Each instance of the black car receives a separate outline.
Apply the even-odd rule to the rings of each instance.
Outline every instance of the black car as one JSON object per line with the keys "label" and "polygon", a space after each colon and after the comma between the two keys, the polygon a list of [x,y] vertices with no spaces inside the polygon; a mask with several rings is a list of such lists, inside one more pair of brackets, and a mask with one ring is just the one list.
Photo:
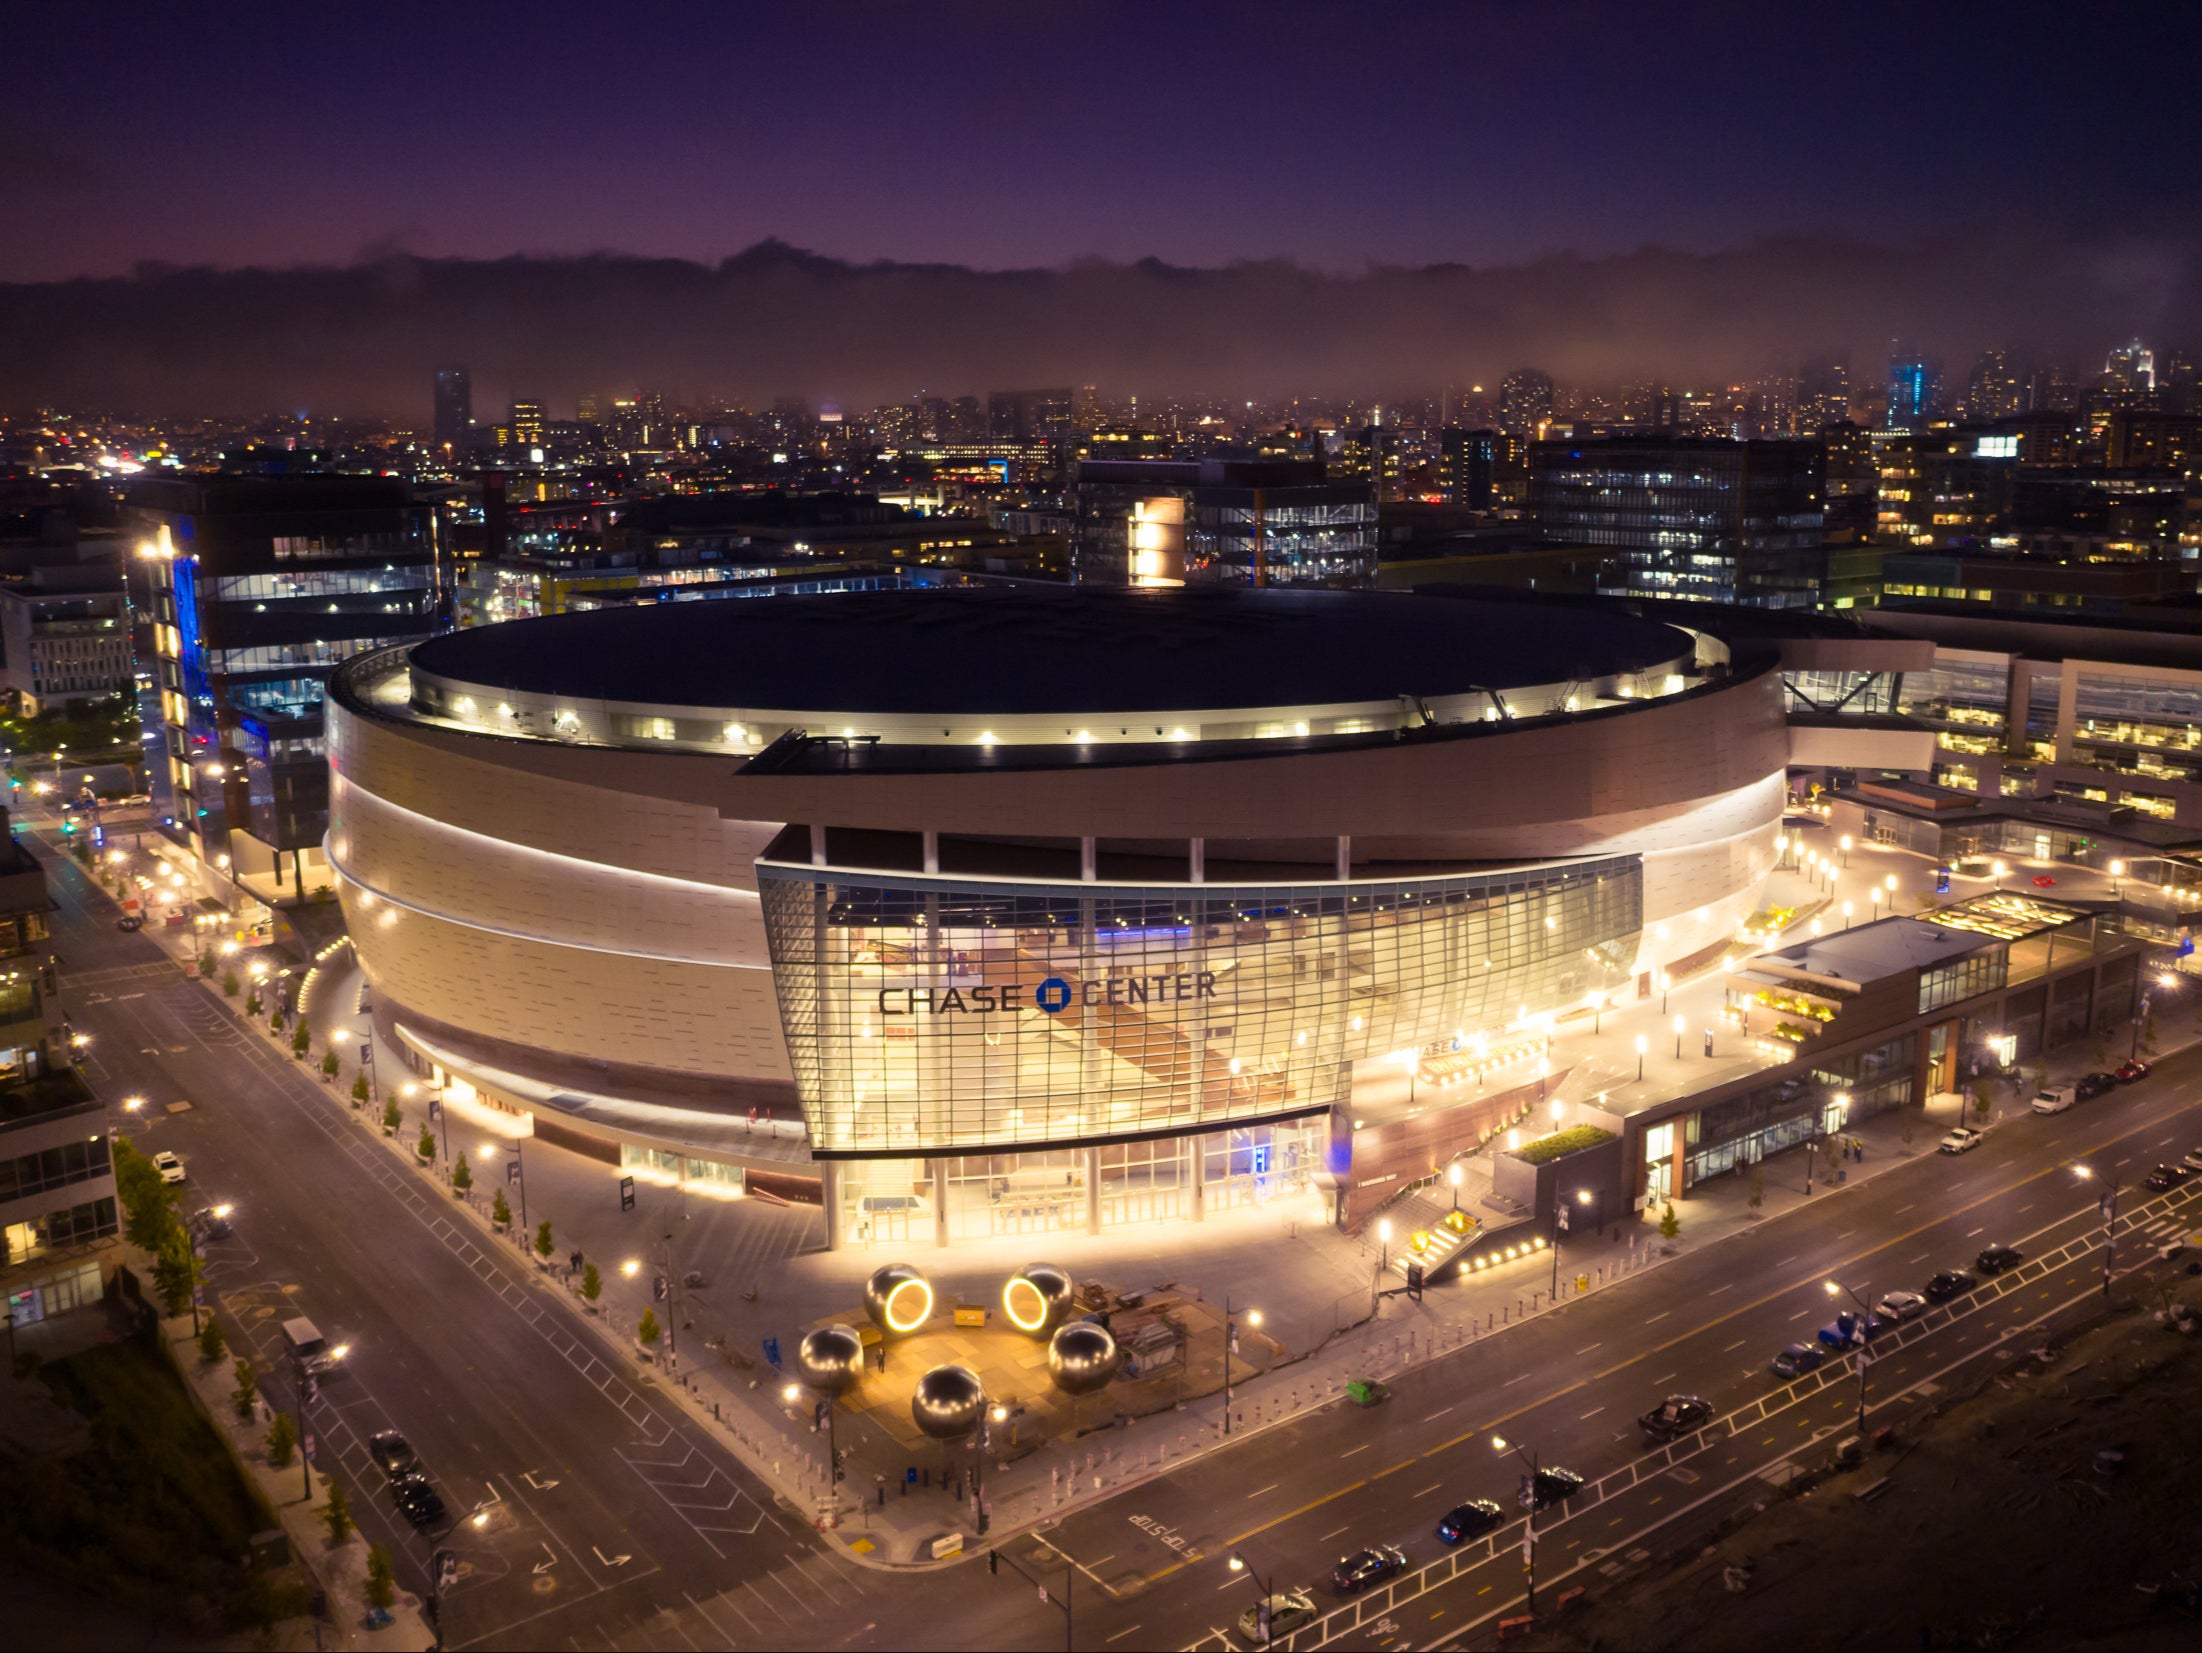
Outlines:
{"label": "black car", "polygon": [[1449,1510],[1436,1527],[1436,1536],[1445,1544],[1454,1544],[1481,1536],[1504,1524],[1506,1517],[1500,1505],[1488,1500],[1471,1500]]}
{"label": "black car", "polygon": [[2146,1185],[2150,1190],[2165,1191],[2178,1186],[2194,1174],[2192,1169],[2183,1164],[2167,1163],[2156,1166],[2145,1179]]}
{"label": "black car", "polygon": [[1537,1511],[1542,1511],[1571,1497],[1582,1489],[1585,1483],[1584,1476],[1556,1465],[1538,1469],[1533,1479],[1534,1495],[1531,1507]]}
{"label": "black car", "polygon": [[1712,1418],[1714,1410],[1709,1401],[1696,1396],[1677,1395],[1669,1397],[1659,1406],[1639,1418],[1639,1426],[1652,1440],[1660,1442],[1671,1441],[1700,1429]]}
{"label": "black car", "polygon": [[406,1438],[397,1429],[378,1431],[369,1438],[368,1445],[371,1456],[387,1477],[394,1481],[406,1476],[417,1476],[421,1470],[417,1455]]}
{"label": "black car", "polygon": [[213,1207],[204,1207],[194,1212],[191,1222],[202,1242],[214,1242],[229,1239],[234,1231],[229,1217],[221,1214]]}
{"label": "black car", "polygon": [[1946,1270],[1935,1274],[1925,1283],[1924,1294],[1930,1302],[1939,1303],[1946,1302],[1970,1290],[1975,1283],[1973,1276],[1962,1271]]}
{"label": "black car", "polygon": [[424,1475],[413,1473],[396,1477],[391,1484],[392,1495],[401,1514],[417,1529],[427,1529],[440,1524],[445,1518],[446,1511],[444,1502]]}
{"label": "black car", "polygon": [[2076,1083],[2075,1095],[2078,1101],[2088,1101],[2107,1093],[2117,1085],[2115,1073],[2105,1072],[2095,1072],[2083,1076]]}
{"label": "black car", "polygon": [[1338,1595],[1351,1595],[1395,1576],[1407,1568],[1407,1560],[1403,1552],[1395,1546],[1380,1545],[1357,1551],[1342,1558],[1334,1568],[1331,1577],[1332,1588]]}
{"label": "black car", "polygon": [[134,932],[142,929],[144,922],[142,915],[128,914],[116,920],[116,928],[121,931],[128,932]]}
{"label": "black car", "polygon": [[1994,1276],[2006,1271],[2023,1261],[2024,1254],[2018,1248],[2005,1245],[1993,1245],[1982,1250],[1976,1258],[1976,1267],[1982,1275]]}

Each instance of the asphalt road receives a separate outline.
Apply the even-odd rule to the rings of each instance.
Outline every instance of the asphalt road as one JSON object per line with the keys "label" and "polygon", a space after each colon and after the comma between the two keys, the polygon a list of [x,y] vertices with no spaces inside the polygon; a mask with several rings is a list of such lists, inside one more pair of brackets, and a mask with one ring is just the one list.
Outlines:
{"label": "asphalt road", "polygon": [[409,1176],[306,1069],[227,1013],[144,936],[117,932],[105,897],[48,845],[63,1003],[76,1029],[91,1036],[84,1071],[104,1101],[144,1096],[147,1106],[123,1126],[147,1150],[172,1149],[186,1161],[186,1206],[233,1202],[233,1236],[206,1248],[207,1286],[233,1345],[254,1353],[271,1402],[293,1403],[277,1326],[301,1313],[352,1354],[307,1410],[319,1466],[342,1477],[366,1532],[390,1545],[407,1589],[426,1591],[429,1542],[398,1519],[362,1443],[377,1429],[397,1427],[413,1442],[452,1513],[436,1544],[456,1551],[461,1574],[443,1602],[447,1646],[962,1646],[980,1621],[1000,1646],[1023,1645],[1045,1628],[1038,1602],[1018,1599],[965,1619],[958,1610],[967,1590],[954,1574],[900,1579],[845,1563],[615,1352],[575,1335],[572,1318],[546,1301],[519,1261],[454,1223],[424,1179]]}
{"label": "asphalt road", "polygon": [[[450,1646],[1047,1647],[1064,1644],[1063,1585],[1070,1584],[1075,1647],[1186,1647],[1230,1624],[1254,1592],[1225,1562],[1234,1548],[1280,1588],[1320,1582],[1339,1553],[1366,1542],[1400,1543],[1416,1564],[1436,1558],[1435,1518],[1464,1497],[1510,1498],[1518,1467],[1492,1450],[1493,1429],[1593,1479],[1646,1461],[1634,1417],[1670,1392],[1701,1393],[1731,1417],[1783,1389],[1764,1363],[1830,1317],[1830,1277],[1872,1297],[1969,1260],[1986,1243],[2064,1225],[2025,1243],[2030,1254],[2092,1231],[2100,1219],[2068,1166],[2083,1158],[2136,1184],[2149,1167],[2201,1143],[2202,1047],[2166,1058],[2151,1079],[2055,1118],[2018,1118],[1961,1159],[1927,1154],[1757,1230],[1665,1264],[1407,1374],[1380,1408],[1338,1406],[1248,1439],[1073,1515],[1004,1551],[1049,1581],[1049,1601],[1007,1569],[888,1575],[842,1562],[616,1354],[575,1336],[571,1318],[544,1303],[516,1258],[481,1250],[317,1081],[187,983],[147,937],[117,934],[107,902],[63,856],[49,852],[65,1005],[92,1042],[86,1070],[103,1098],[148,1097],[142,1142],[182,1153],[192,1172],[191,1203],[236,1202],[236,1237],[210,1248],[210,1283],[234,1338],[266,1351],[284,1314],[304,1312],[355,1350],[346,1375],[326,1380],[309,1418],[325,1466],[334,1458],[370,1528],[406,1557],[408,1586],[423,1589],[425,1544],[398,1524],[358,1443],[380,1426],[405,1430],[452,1504],[462,1576],[445,1603]],[[1538,1563],[1548,1577],[1645,1529],[1846,1424],[1856,1393],[1834,1383],[1681,1468],[1660,1471],[1548,1529]],[[1893,1393],[1990,1348],[2002,1328],[2084,1292],[2099,1253],[1907,1345],[1875,1366],[1872,1383]],[[1519,1552],[1511,1547],[1338,1646],[1421,1646],[1456,1634],[1520,1593]],[[1433,1321],[1449,1320],[1442,1289],[1427,1304]]]}

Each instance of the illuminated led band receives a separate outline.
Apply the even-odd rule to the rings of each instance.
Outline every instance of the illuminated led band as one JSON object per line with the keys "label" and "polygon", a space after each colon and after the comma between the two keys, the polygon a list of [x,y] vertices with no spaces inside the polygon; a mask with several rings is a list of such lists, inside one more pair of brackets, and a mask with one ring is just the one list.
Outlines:
{"label": "illuminated led band", "polygon": [[1036,1335],[1044,1330],[1050,1317],[1051,1305],[1046,1297],[1031,1280],[1021,1274],[1011,1278],[1004,1288],[1003,1303],[1005,1314],[1022,1331]]}
{"label": "illuminated led band", "polygon": [[[908,1333],[924,1325],[930,1318],[933,1307],[933,1291],[927,1281],[914,1275],[898,1282],[888,1293],[883,1310],[887,1329],[897,1333]],[[912,1316],[897,1306],[904,1303],[906,1293],[919,1293],[920,1305]]]}

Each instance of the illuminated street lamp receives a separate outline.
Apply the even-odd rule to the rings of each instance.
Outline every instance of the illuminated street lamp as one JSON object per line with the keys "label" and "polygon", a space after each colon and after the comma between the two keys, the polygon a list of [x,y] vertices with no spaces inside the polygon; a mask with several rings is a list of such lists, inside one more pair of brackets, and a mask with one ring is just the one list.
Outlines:
{"label": "illuminated street lamp", "polygon": [[1992,871],[1996,880],[1995,888],[2000,891],[2003,885],[2003,881],[2009,871],[2007,863],[1999,859],[1993,862]]}
{"label": "illuminated street lamp", "polygon": [[1853,841],[1850,835],[1842,835],[1839,840],[1839,847],[1841,854],[1841,864],[1846,869],[1848,855],[1853,845]]}
{"label": "illuminated street lamp", "polygon": [[[1231,1415],[1233,1395],[1232,1360],[1238,1340],[1237,1312],[1227,1291],[1224,1354],[1224,1399],[1223,1434],[1228,1435],[1231,1430]],[[1262,1318],[1258,1308],[1245,1311],[1249,1327],[1259,1328]]]}
{"label": "illuminated street lamp", "polygon": [[1457,1212],[1459,1208],[1459,1192],[1463,1178],[1462,1166],[1456,1161],[1448,1168],[1448,1179],[1452,1192],[1452,1209]]}
{"label": "illuminated street lamp", "polygon": [[1845,921],[1844,927],[1846,931],[1850,926],[1854,911],[1854,903],[1849,900],[1844,900],[1841,910]]}
{"label": "illuminated street lamp", "polygon": [[2114,879],[2114,898],[2122,898],[2122,879],[2127,869],[2124,860],[2114,859],[2109,864],[2109,869]]}
{"label": "illuminated street lamp", "polygon": [[[2106,1190],[2100,1199],[2100,1208],[2104,1218],[2104,1258],[2102,1280],[2102,1290],[2106,1299],[2110,1294],[2114,1260],[2117,1206],[2122,1187],[2120,1179],[2113,1173],[2107,1180]],[[2089,1165],[2081,1164],[2073,1166],[2074,1174],[2082,1181],[2093,1180],[2097,1174]]]}
{"label": "illuminated street lamp", "polygon": [[1871,1320],[1871,1312],[1864,1297],[1847,1285],[1830,1279],[1824,1285],[1830,1297],[1848,1295],[1857,1306],[1859,1318],[1856,1334],[1856,1346],[1853,1355],[1858,1382],[1857,1407],[1857,1432],[1862,1442],[1865,1433],[1867,1402],[1867,1369],[1870,1358],[1870,1349],[1866,1329]]}
{"label": "illuminated street lamp", "polygon": [[[199,1255],[197,1250],[200,1224],[196,1218],[185,1224],[189,1259],[193,1332],[195,1337],[200,1332]],[[216,1221],[226,1220],[235,1210],[231,1203],[222,1203],[210,1208],[208,1215]]]}
{"label": "illuminated street lamp", "polygon": [[1635,1040],[1635,1047],[1638,1060],[1637,1081],[1642,1082],[1644,1075],[1644,1065],[1648,1042],[1647,1036],[1638,1035]]}
{"label": "illuminated street lamp", "polygon": [[1524,1494],[1521,1501],[1526,1507],[1527,1513],[1522,1551],[1526,1585],[1526,1612],[1533,1617],[1535,1609],[1535,1527],[1538,1460],[1535,1449],[1508,1442],[1504,1437],[1494,1435],[1491,1442],[1495,1452],[1510,1453],[1528,1466],[1529,1474],[1524,1481]]}
{"label": "illuminated street lamp", "polygon": [[1239,1553],[1233,1552],[1229,1558],[1229,1570],[1233,1573],[1244,1573],[1256,1586],[1260,1596],[1256,1610],[1257,1638],[1259,1645],[1265,1649],[1270,1646],[1270,1634],[1271,1594],[1269,1584]]}

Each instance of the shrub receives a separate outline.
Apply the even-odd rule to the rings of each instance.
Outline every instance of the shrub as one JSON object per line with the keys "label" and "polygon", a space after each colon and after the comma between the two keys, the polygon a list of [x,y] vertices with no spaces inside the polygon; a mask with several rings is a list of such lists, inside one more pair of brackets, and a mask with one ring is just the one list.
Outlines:
{"label": "shrub", "polygon": [[534,1243],[534,1248],[538,1256],[546,1260],[552,1256],[554,1248],[552,1223],[546,1218],[539,1224]]}
{"label": "shrub", "polygon": [[367,1102],[371,1095],[370,1082],[364,1067],[356,1076],[351,1088],[351,1095],[355,1105]]}
{"label": "shrub", "polygon": [[394,1097],[386,1100],[382,1115],[382,1123],[386,1130],[394,1133],[402,1122],[402,1113],[398,1101]]}
{"label": "shrub", "polygon": [[321,1514],[331,1547],[342,1544],[350,1534],[354,1525],[349,1512],[348,1501],[340,1483],[331,1480],[328,1485],[329,1498]]}
{"label": "shrub", "polygon": [[416,1145],[418,1155],[424,1159],[433,1159],[437,1151],[437,1142],[433,1130],[425,1122],[421,1128],[421,1133]]}
{"label": "shrub", "polygon": [[493,1221],[500,1225],[509,1225],[512,1219],[512,1212],[504,1190],[500,1187],[495,1193],[493,1201],[492,1214]]}
{"label": "shrub", "polygon": [[592,1262],[585,1264],[580,1285],[580,1293],[584,1300],[593,1305],[600,1299],[602,1288],[601,1278],[597,1265]]}
{"label": "shrub", "polygon": [[234,971],[225,971],[221,979],[221,990],[225,997],[235,997],[240,990],[241,984]]}
{"label": "shrub", "polygon": [[325,1053],[320,1065],[325,1077],[333,1080],[340,1072],[340,1061],[335,1049],[332,1048]]}
{"label": "shrub", "polygon": [[395,1582],[393,1568],[387,1552],[378,1542],[369,1545],[367,1561],[366,1592],[369,1604],[378,1610],[387,1611],[395,1600]]}
{"label": "shrub", "polygon": [[1513,1151],[1513,1157],[1533,1165],[1541,1165],[1566,1155],[1616,1140],[1614,1134],[1594,1126],[1579,1125],[1535,1140]]}
{"label": "shrub", "polygon": [[662,1329],[652,1308],[645,1308],[638,1324],[637,1339],[645,1348],[654,1347],[662,1335]]}
{"label": "shrub", "polygon": [[231,1395],[240,1418],[250,1418],[257,1395],[257,1386],[250,1362],[240,1357],[234,1364],[235,1386]]}
{"label": "shrub", "polygon": [[463,1194],[471,1188],[473,1178],[468,1161],[463,1154],[453,1164],[451,1178],[454,1189]]}
{"label": "shrub", "polygon": [[289,1413],[278,1411],[268,1427],[266,1439],[267,1460],[271,1466],[280,1469],[288,1466],[298,1445],[297,1432]]}
{"label": "shrub", "polygon": [[210,1314],[204,1320],[198,1340],[198,1348],[202,1362],[211,1364],[219,1360],[225,1351],[226,1341],[218,1321]]}
{"label": "shrub", "polygon": [[1663,1211],[1659,1224],[1659,1233],[1664,1240],[1672,1241],[1678,1236],[1681,1225],[1672,1203],[1669,1201],[1664,1204]]}

